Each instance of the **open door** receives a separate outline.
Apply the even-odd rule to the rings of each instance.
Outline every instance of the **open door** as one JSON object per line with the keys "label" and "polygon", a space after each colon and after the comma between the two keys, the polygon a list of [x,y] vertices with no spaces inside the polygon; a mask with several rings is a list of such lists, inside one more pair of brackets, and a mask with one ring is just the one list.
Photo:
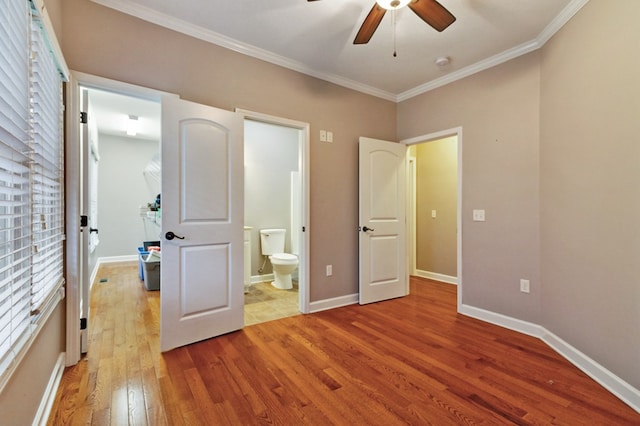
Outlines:
{"label": "open door", "polygon": [[162,237],[161,286],[161,319],[160,344],[162,352],[168,350],[240,329],[244,326],[243,264],[243,191],[243,115],[169,97],[162,99]]}
{"label": "open door", "polygon": [[406,145],[361,137],[359,141],[359,225],[360,229],[359,242],[359,304],[365,304],[405,296],[409,293],[406,250]]}

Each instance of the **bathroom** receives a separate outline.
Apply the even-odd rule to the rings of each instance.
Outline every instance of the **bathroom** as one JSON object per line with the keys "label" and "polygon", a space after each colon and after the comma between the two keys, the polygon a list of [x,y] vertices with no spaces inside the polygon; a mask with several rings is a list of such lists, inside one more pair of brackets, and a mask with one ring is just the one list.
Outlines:
{"label": "bathroom", "polygon": [[271,284],[274,280],[272,264],[268,257],[262,254],[260,230],[271,229],[285,229],[284,253],[299,255],[302,204],[300,166],[301,162],[300,147],[302,136],[301,129],[254,120],[246,119],[244,127],[245,209],[245,230],[250,249],[250,287],[245,286],[245,326],[256,323],[298,314],[300,312],[299,305],[298,267],[291,273],[292,289],[277,288]]}

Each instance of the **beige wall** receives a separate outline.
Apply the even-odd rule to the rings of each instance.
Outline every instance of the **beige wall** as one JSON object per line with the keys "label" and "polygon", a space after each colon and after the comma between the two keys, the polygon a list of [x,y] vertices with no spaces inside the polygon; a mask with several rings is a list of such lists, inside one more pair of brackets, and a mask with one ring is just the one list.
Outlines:
{"label": "beige wall", "polygon": [[[540,53],[532,53],[494,68],[403,102],[398,105],[398,139],[406,139],[455,127],[462,126],[462,251],[463,303],[536,323],[540,322],[539,235],[539,163],[538,158]],[[486,222],[472,222],[472,209],[485,209]],[[519,281],[522,277],[531,281],[531,294],[519,292]]]}
{"label": "beige wall", "polygon": [[[542,325],[635,387],[640,389],[640,284],[640,228],[637,223],[640,212],[640,152],[638,112],[640,108],[640,57],[635,54],[640,28],[633,20],[640,15],[640,2],[629,0],[610,2],[594,0],[587,4],[542,50],[398,104],[398,136],[402,139],[459,126],[463,127],[463,206],[463,239],[462,292],[463,303]],[[487,222],[471,222],[471,210],[486,208]],[[531,294],[527,295],[518,291],[519,277],[531,279]]]}
{"label": "beige wall", "polygon": [[[356,92],[177,33],[84,0],[64,0],[63,5],[63,51],[70,69],[178,94],[185,99],[230,110],[237,107],[311,123],[311,222],[309,227],[311,248],[310,270],[311,280],[310,296],[313,301],[357,293],[358,284],[357,183],[357,137],[366,136],[383,139],[394,139],[396,130],[396,107],[394,103]],[[334,143],[319,143],[319,129],[331,130],[334,135]],[[333,264],[333,276],[326,278],[325,269],[326,264]]]}
{"label": "beige wall", "polygon": [[640,3],[636,0],[596,1],[588,3],[542,50],[541,119],[541,192],[542,292],[543,322],[546,327],[640,390],[640,164],[640,58],[638,54]]}
{"label": "beige wall", "polygon": [[[457,154],[457,136],[416,145],[416,268],[421,271],[446,275],[453,277],[457,277]],[[436,217],[432,218],[432,210],[436,210]]]}
{"label": "beige wall", "polygon": [[65,351],[64,343],[65,339],[66,321],[64,305],[66,301],[62,301],[56,308],[41,331],[0,395],[0,424],[7,425],[27,425],[31,424],[42,400],[45,390],[60,354]]}

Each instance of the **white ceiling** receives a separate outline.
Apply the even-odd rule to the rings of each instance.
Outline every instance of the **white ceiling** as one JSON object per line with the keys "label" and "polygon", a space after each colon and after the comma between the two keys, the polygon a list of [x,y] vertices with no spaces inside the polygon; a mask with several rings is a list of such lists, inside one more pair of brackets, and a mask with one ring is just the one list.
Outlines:
{"label": "white ceiling", "polygon": [[[456,18],[455,22],[441,33],[434,30],[406,7],[396,12],[396,44],[397,56],[393,58],[393,15],[389,11],[367,45],[352,45],[355,35],[374,4],[374,0],[323,0],[311,2],[303,0],[91,0],[97,3],[218,45],[378,97],[398,102],[501,63],[539,48],[589,0],[439,0]],[[96,91],[92,101],[100,132],[124,136],[124,119],[130,114],[139,116],[142,129],[136,138],[160,140],[160,105],[147,101]],[[440,57],[450,58],[449,66],[438,67],[434,61]]]}
{"label": "white ceiling", "polygon": [[[370,42],[364,45],[352,45],[353,40],[362,22],[373,6],[375,0],[324,0],[311,2],[298,0],[92,0],[140,18],[249,55],[370,94],[394,101],[400,101],[539,48],[589,0],[438,0],[458,19],[440,34],[426,24],[406,6],[397,12],[396,37],[397,57],[393,57],[393,15],[388,11]],[[438,57],[450,57],[450,64],[442,69],[433,63]]]}
{"label": "white ceiling", "polygon": [[[104,134],[135,139],[139,139],[159,141],[161,129],[160,120],[161,108],[159,103],[123,95],[95,89],[89,89],[90,120],[95,120],[99,133]],[[138,133],[134,136],[127,136],[126,129],[129,114],[138,117]]]}

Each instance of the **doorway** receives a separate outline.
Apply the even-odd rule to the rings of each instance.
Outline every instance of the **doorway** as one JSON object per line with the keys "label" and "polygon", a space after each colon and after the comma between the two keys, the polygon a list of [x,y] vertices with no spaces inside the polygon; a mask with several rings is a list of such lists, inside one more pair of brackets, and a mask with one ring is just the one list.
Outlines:
{"label": "doorway", "polygon": [[[309,232],[306,225],[309,221],[309,186],[308,182],[309,124],[245,110],[236,110],[244,116],[245,216],[245,259],[245,323],[247,325],[302,313],[309,313],[308,286],[308,244]],[[291,274],[293,289],[276,288],[272,283],[275,279],[271,262],[262,252],[261,229],[284,229],[284,253],[296,255],[298,264]]]}
{"label": "doorway", "polygon": [[458,306],[461,302],[462,292],[462,215],[462,128],[456,128],[424,135],[401,141],[408,146],[407,162],[408,166],[408,211],[409,265],[411,274],[422,277],[458,285]]}

